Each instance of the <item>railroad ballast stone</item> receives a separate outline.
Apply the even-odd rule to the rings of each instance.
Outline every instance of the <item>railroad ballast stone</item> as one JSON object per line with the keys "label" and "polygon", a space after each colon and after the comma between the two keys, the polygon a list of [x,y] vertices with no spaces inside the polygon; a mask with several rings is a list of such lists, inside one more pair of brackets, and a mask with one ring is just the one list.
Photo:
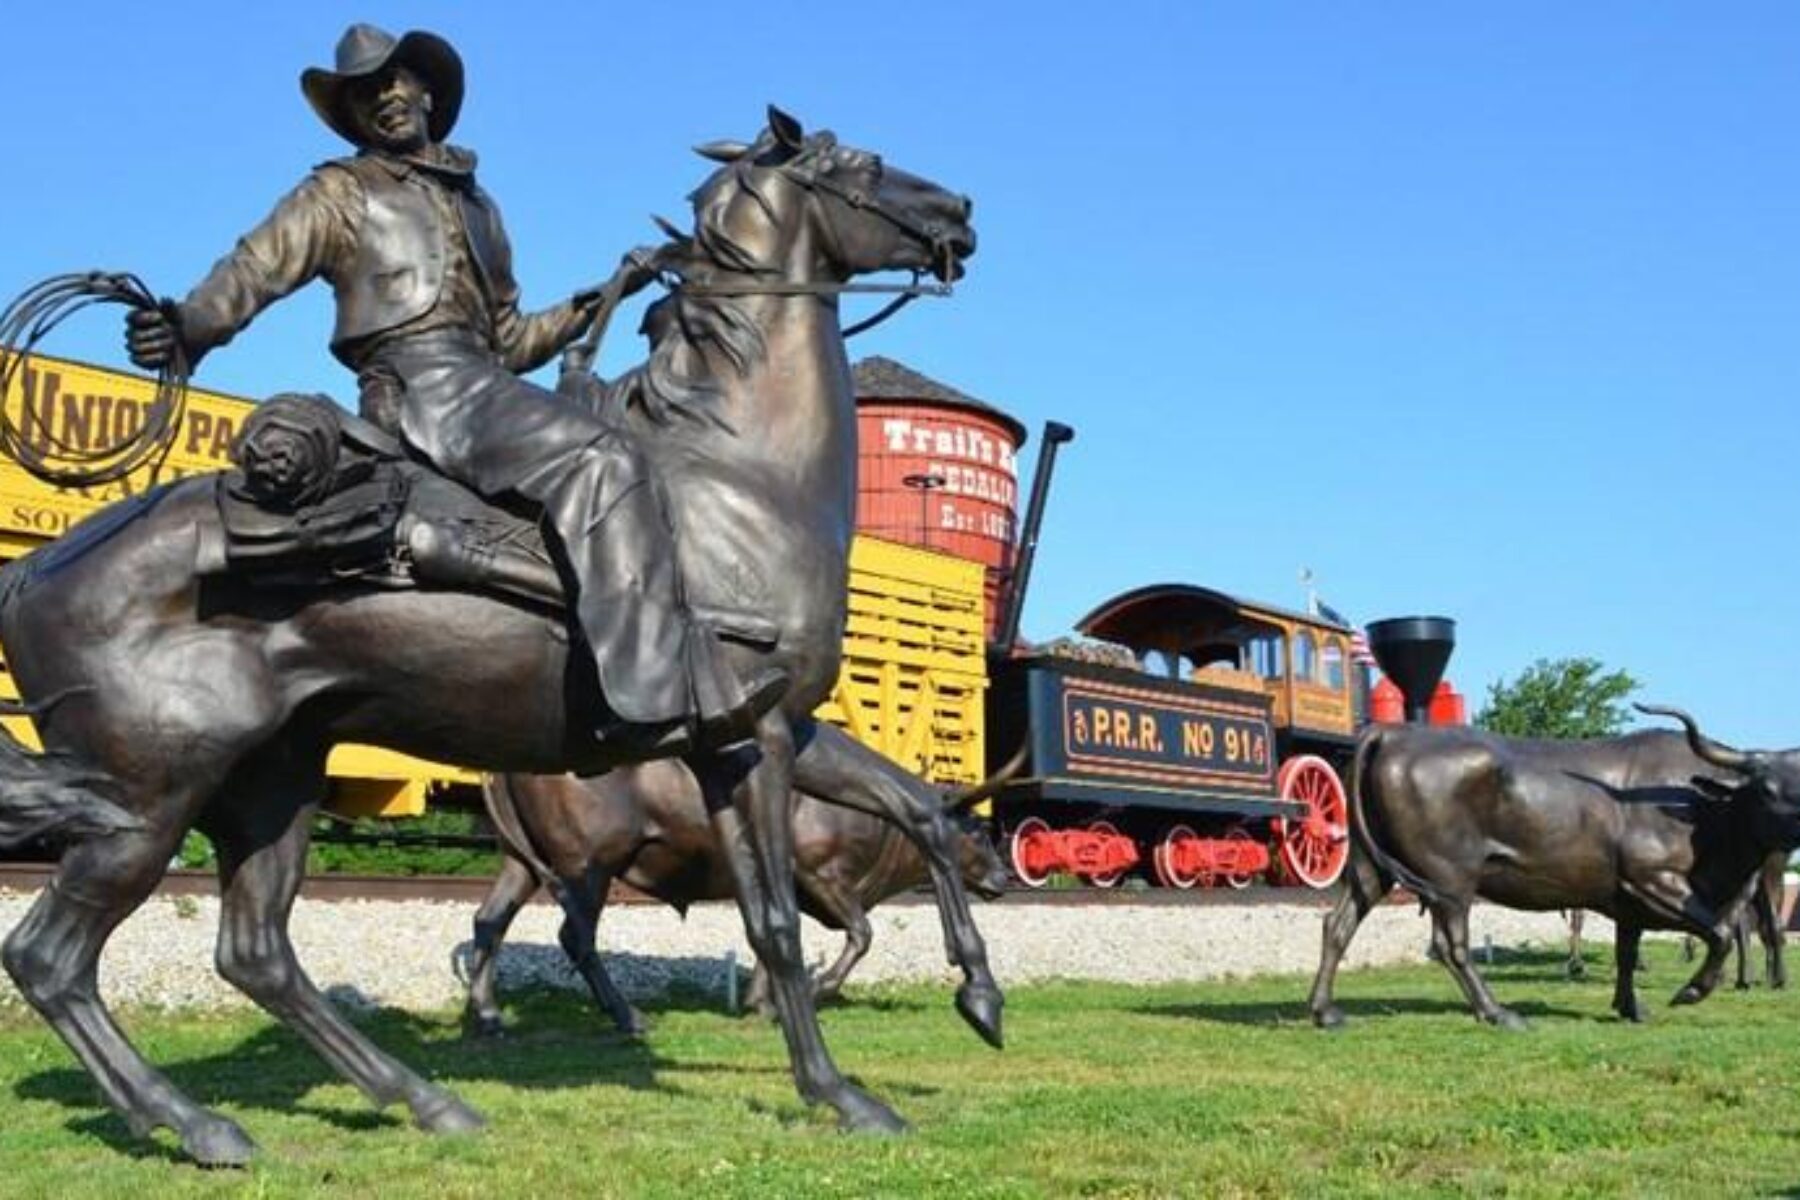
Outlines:
{"label": "railroad ballast stone", "polygon": [[[1003,984],[1062,979],[1163,983],[1268,974],[1309,976],[1317,965],[1323,912],[1316,904],[1179,905],[1109,904],[1103,906],[999,904],[975,909],[996,974]],[[461,1004],[472,906],[418,901],[300,901],[289,925],[299,959],[317,985],[340,1003],[430,1011]],[[216,975],[212,962],[220,911],[216,897],[153,896],[112,937],[100,966],[101,991],[110,1004],[167,1009],[237,1007],[251,1002]],[[745,968],[752,962],[735,905],[694,906],[685,920],[670,909],[645,905],[613,907],[602,920],[601,942],[616,981],[634,999],[651,999],[677,983],[723,994],[727,951]],[[897,904],[871,913],[875,943],[851,982],[956,980],[946,963],[938,916],[929,905]],[[535,986],[582,987],[557,945],[558,910],[533,904],[518,916],[498,964],[503,994]],[[1350,968],[1422,962],[1430,925],[1412,906],[1385,905],[1369,916],[1346,959]],[[1567,927],[1560,913],[1524,913],[1478,904],[1470,920],[1474,947],[1563,946]],[[841,946],[841,935],[806,921],[804,934],[809,962],[828,963]],[[0,937],[17,925],[34,899],[32,894],[0,891]],[[1612,925],[1592,916],[1585,932],[1592,943],[1611,942]],[[0,974],[0,1005],[24,1005],[12,982]]]}

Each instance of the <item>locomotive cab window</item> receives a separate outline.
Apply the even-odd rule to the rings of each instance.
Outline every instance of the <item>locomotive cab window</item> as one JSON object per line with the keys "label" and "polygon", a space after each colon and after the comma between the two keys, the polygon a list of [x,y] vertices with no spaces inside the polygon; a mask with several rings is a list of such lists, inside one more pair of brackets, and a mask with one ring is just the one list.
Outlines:
{"label": "locomotive cab window", "polygon": [[1293,667],[1295,680],[1311,682],[1316,681],[1317,661],[1317,647],[1312,633],[1302,630],[1296,632],[1293,638]]}
{"label": "locomotive cab window", "polygon": [[1343,691],[1346,685],[1345,664],[1345,650],[1343,644],[1336,638],[1327,637],[1322,644],[1320,655],[1320,678],[1324,685],[1335,691]]}
{"label": "locomotive cab window", "polygon": [[1262,678],[1269,680],[1278,680],[1285,676],[1286,668],[1285,639],[1277,633],[1259,636],[1251,640],[1248,647],[1251,669]]}

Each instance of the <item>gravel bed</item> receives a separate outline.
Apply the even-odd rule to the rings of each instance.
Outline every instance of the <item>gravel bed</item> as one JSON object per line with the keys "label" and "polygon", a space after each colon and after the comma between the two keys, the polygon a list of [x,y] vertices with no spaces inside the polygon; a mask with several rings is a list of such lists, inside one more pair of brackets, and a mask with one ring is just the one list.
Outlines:
{"label": "gravel bed", "polygon": [[[1002,903],[975,910],[1001,984],[1062,978],[1158,983],[1261,974],[1310,975],[1317,965],[1322,912],[1317,906],[1270,903],[1173,907],[1123,904],[1094,907],[1018,905]],[[461,1003],[461,964],[469,945],[472,905],[428,902],[299,900],[289,926],[300,960],[316,983],[341,1003],[433,1010]],[[218,977],[212,966],[219,911],[217,898],[155,896],[116,931],[100,964],[101,990],[111,1004],[174,1009],[238,1006],[250,1002]],[[652,998],[676,982],[724,993],[727,952],[741,965],[752,961],[733,905],[697,905],[686,918],[656,906],[614,907],[603,918],[601,937],[615,980],[633,998]],[[902,902],[872,912],[874,944],[852,981],[952,980],[934,907]],[[559,916],[553,907],[533,904],[520,913],[501,956],[502,992],[536,986],[581,987],[555,942]],[[1352,945],[1349,968],[1423,961],[1429,925],[1413,906],[1386,905],[1367,918]],[[1474,946],[1562,945],[1567,927],[1558,913],[1523,913],[1482,905],[1473,910],[1470,935]],[[820,964],[836,956],[842,937],[807,920],[804,934],[809,959]],[[0,891],[0,936],[13,929],[34,899],[30,894]],[[1613,928],[1604,918],[1590,917],[1585,934],[1593,942],[1610,942]],[[9,979],[0,974],[0,1006],[24,1003]]]}

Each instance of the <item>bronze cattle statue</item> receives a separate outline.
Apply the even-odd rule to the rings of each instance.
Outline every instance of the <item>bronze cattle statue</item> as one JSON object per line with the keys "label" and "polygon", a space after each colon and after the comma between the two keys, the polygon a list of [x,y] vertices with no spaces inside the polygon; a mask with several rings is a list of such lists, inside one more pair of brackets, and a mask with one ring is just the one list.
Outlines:
{"label": "bronze cattle statue", "polygon": [[1628,1021],[1645,1019],[1633,987],[1640,937],[1646,927],[1689,931],[1707,945],[1706,961],[1673,1002],[1696,1003],[1717,986],[1737,907],[1772,852],[1800,844],[1800,752],[1742,752],[1712,741],[1679,709],[1639,707],[1681,720],[1687,736],[1655,730],[1616,738],[1561,742],[1508,739],[1465,728],[1415,726],[1371,728],[1358,745],[1352,779],[1353,849],[1345,891],[1325,921],[1323,952],[1309,1004],[1316,1024],[1330,1029],[1344,1021],[1331,993],[1338,965],[1363,917],[1397,882],[1415,892],[1433,916],[1433,944],[1481,1021],[1522,1028],[1520,1016],[1501,1006],[1473,967],[1468,940],[1468,910],[1475,897],[1527,910],[1592,909],[1617,923],[1615,1010]]}
{"label": "bronze cattle statue", "polygon": [[[621,881],[682,911],[695,902],[733,898],[733,879],[707,816],[702,795],[690,772],[673,761],[658,761],[592,778],[534,775],[487,776],[482,787],[507,852],[502,871],[474,920],[474,941],[469,967],[469,1017],[483,1033],[499,1032],[501,1021],[495,990],[495,958],[512,920],[542,882],[549,887],[566,913],[558,941],[598,1002],[622,1032],[640,1032],[643,1020],[614,986],[595,947],[597,926],[612,880]],[[847,935],[843,951],[815,983],[816,1000],[834,998],[871,943],[868,908],[929,881],[927,863],[900,829],[883,817],[833,805],[796,790],[793,795],[795,875],[802,912]],[[961,826],[959,862],[966,885],[986,898],[996,898],[1006,887],[1007,873],[984,829],[968,818]],[[767,1009],[767,976],[759,961],[750,991],[750,1002]]]}

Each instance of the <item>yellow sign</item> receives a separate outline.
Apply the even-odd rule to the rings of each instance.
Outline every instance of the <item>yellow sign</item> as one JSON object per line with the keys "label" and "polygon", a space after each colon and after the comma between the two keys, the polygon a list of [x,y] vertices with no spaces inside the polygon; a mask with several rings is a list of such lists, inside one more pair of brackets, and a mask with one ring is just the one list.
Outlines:
{"label": "yellow sign", "polygon": [[[62,489],[35,479],[9,458],[0,459],[0,530],[44,538],[59,537],[78,521],[108,503],[172,479],[229,467],[228,449],[244,417],[254,406],[247,400],[189,388],[186,409],[170,453],[158,469],[146,468],[112,484],[89,489]],[[35,354],[15,374],[3,403],[16,424],[29,434],[81,450],[98,452],[122,443],[141,427],[154,399],[156,384],[150,378],[105,370],[72,361]]]}

